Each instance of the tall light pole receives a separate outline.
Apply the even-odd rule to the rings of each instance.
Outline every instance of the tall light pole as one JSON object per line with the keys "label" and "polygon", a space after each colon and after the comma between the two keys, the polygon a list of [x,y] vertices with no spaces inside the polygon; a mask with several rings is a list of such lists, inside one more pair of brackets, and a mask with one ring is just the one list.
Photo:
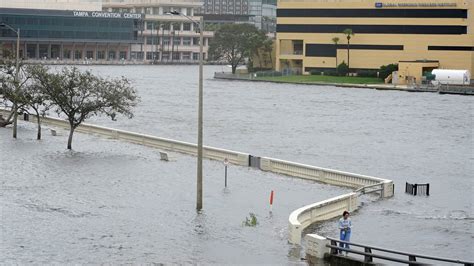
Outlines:
{"label": "tall light pole", "polygon": [[203,41],[204,23],[203,16],[201,16],[199,22],[177,11],[173,11],[168,13],[172,15],[180,15],[186,18],[199,27],[200,37],[200,42],[199,65],[199,85],[198,108],[198,135],[197,168],[197,199],[196,210],[200,211],[203,206],[203,169],[202,165],[203,157]]}
{"label": "tall light pole", "polygon": [[[17,37],[16,50],[16,70],[14,79],[15,87],[15,91],[18,92],[19,86],[19,60],[20,34],[20,28],[15,29],[11,26],[1,21],[0,26],[1,27],[7,28],[16,33]],[[16,100],[13,104],[14,117],[13,132],[13,138],[17,138],[17,130],[18,110],[18,106],[16,102]]]}

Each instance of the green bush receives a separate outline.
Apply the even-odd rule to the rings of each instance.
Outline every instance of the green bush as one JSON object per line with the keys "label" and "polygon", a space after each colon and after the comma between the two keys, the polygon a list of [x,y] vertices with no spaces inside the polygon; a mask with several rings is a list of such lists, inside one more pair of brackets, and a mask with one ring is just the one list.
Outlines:
{"label": "green bush", "polygon": [[243,221],[242,225],[245,226],[254,227],[258,225],[258,223],[256,215],[253,213],[249,213],[249,217],[248,218],[247,216],[245,221]]}
{"label": "green bush", "polygon": [[398,64],[390,64],[388,65],[384,65],[380,67],[379,73],[379,77],[383,80],[384,80],[391,74],[395,71],[398,71]]}
{"label": "green bush", "polygon": [[319,75],[330,76],[338,76],[338,74],[336,70],[326,69],[328,70],[311,70],[310,73],[312,75],[316,75],[321,76]]}
{"label": "green bush", "polygon": [[347,64],[343,61],[342,63],[338,65],[337,70],[338,75],[342,76],[346,76],[349,72],[349,68]]}
{"label": "green bush", "polygon": [[378,70],[357,70],[356,72],[358,77],[377,77],[377,74]]}

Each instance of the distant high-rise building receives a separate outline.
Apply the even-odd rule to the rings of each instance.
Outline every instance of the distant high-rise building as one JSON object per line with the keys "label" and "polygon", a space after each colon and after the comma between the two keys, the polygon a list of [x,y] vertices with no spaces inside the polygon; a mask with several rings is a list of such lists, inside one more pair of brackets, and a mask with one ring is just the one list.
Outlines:
{"label": "distant high-rise building", "polygon": [[[203,6],[197,11],[201,14],[203,14],[206,20],[212,23],[251,23],[260,29],[269,29],[269,26],[265,27],[264,25],[268,19],[263,20],[263,11],[269,7],[265,7],[270,5],[276,9],[276,0],[207,0],[203,0]],[[272,18],[271,16],[271,22],[276,18],[276,10]]]}

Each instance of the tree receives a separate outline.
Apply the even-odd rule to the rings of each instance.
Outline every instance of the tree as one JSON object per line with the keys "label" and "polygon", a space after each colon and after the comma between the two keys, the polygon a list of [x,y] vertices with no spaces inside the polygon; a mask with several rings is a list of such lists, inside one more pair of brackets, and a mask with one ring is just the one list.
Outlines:
{"label": "tree", "polygon": [[352,37],[354,34],[352,30],[353,29],[348,28],[343,31],[344,36],[345,35],[346,35],[347,41],[347,58],[348,62],[347,64],[350,70],[350,41]]}
{"label": "tree", "polygon": [[28,85],[23,88],[22,93],[23,102],[25,107],[22,109],[29,114],[31,108],[35,113],[37,120],[37,140],[41,140],[41,117],[45,115],[47,111],[50,107],[50,102],[38,82],[34,78],[34,74],[41,71],[45,71],[45,67],[41,65],[31,65],[26,68],[26,72],[28,77],[31,81]]}
{"label": "tree", "polygon": [[[265,40],[263,44],[263,51],[266,53],[267,57],[270,62],[272,68],[273,70],[273,61],[272,57],[273,47],[273,40],[269,38]],[[264,61],[267,62],[267,60]]]}
{"label": "tree", "polygon": [[338,67],[338,62],[337,51],[338,43],[340,40],[340,38],[338,37],[334,37],[333,39],[332,37],[332,41],[335,45],[336,53],[336,72]]}
{"label": "tree", "polygon": [[340,65],[338,65],[336,73],[338,75],[346,76],[349,72],[349,68],[347,64],[343,61]]}
{"label": "tree", "polygon": [[395,71],[398,71],[398,64],[387,64],[389,65],[384,65],[380,67],[379,72],[379,79],[380,77],[383,81],[384,80]]}
{"label": "tree", "polygon": [[[40,87],[33,77],[33,73],[34,73],[44,68],[44,66],[38,65],[25,65],[21,64],[19,68],[19,73],[18,77],[19,83],[17,84],[14,77],[13,71],[7,71],[10,67],[6,63],[0,72],[0,79],[2,84],[1,89],[3,96],[3,101],[6,106],[11,103],[16,103],[17,109],[27,113],[29,113],[32,108],[37,117],[37,140],[41,139],[41,123],[40,116],[45,114],[48,109],[48,102]],[[0,126],[4,127],[9,124],[13,123],[12,119],[14,111],[12,108],[12,112],[6,120],[0,121]]]}
{"label": "tree", "polygon": [[3,99],[5,106],[12,105],[11,111],[7,119],[0,122],[0,126],[5,127],[6,125],[13,124],[13,138],[16,138],[17,134],[17,130],[15,120],[17,120],[18,109],[19,110],[23,107],[24,103],[22,102],[21,91],[22,87],[26,84],[27,80],[25,77],[23,69],[24,69],[24,65],[20,63],[17,71],[16,67],[16,63],[14,59],[12,61],[11,57],[8,57],[0,63],[0,82]]}
{"label": "tree", "polygon": [[257,29],[254,25],[248,24],[224,24],[215,33],[213,38],[210,44],[208,53],[213,60],[224,60],[231,65],[232,73],[235,74],[237,66],[243,63],[246,58],[250,58],[262,44],[266,37],[264,32]]}
{"label": "tree", "polygon": [[91,117],[97,115],[104,114],[114,120],[117,114],[122,114],[130,118],[133,118],[132,107],[136,106],[138,99],[135,91],[131,86],[129,81],[123,77],[119,79],[107,79],[93,75],[90,71],[81,72],[75,67],[69,68],[65,67],[61,72],[55,73],[50,73],[47,68],[36,69],[34,76],[45,95],[51,102],[54,106],[57,114],[66,116],[70,126],[70,130],[67,148],[72,150],[72,142],[74,131],[82,122]]}
{"label": "tree", "polygon": [[18,59],[8,50],[2,50],[3,58],[0,63],[0,81],[3,93],[3,98],[4,102],[11,102],[12,106],[11,113],[6,121],[2,121],[0,125],[6,126],[7,125],[13,123],[13,138],[17,138],[17,123],[18,111],[21,107],[19,102],[20,98],[18,94],[24,84],[21,74],[21,70],[23,66],[22,61],[16,61],[21,59],[19,57]]}

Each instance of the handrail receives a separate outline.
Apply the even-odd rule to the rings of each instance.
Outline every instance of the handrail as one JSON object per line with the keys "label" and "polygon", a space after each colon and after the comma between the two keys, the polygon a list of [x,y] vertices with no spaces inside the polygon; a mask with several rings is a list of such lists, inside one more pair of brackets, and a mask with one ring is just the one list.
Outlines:
{"label": "handrail", "polygon": [[415,261],[405,260],[397,258],[394,258],[382,255],[373,254],[369,252],[364,252],[340,247],[329,244],[325,246],[334,249],[344,251],[355,254],[362,255],[366,257],[371,257],[390,261],[408,264],[411,266],[412,265],[431,265],[429,264]]}
{"label": "handrail", "polygon": [[[448,258],[444,258],[431,256],[420,254],[406,253],[408,252],[399,251],[391,249],[382,248],[368,245],[355,243],[354,242],[344,241],[334,238],[329,237],[325,237],[328,239],[336,242],[349,244],[349,245],[367,248],[384,252],[391,253],[399,255],[413,256],[413,257],[426,259],[433,260],[462,264],[473,265],[474,261],[466,261]],[[376,256],[370,255],[374,257]],[[349,251],[352,252],[352,250]]]}

